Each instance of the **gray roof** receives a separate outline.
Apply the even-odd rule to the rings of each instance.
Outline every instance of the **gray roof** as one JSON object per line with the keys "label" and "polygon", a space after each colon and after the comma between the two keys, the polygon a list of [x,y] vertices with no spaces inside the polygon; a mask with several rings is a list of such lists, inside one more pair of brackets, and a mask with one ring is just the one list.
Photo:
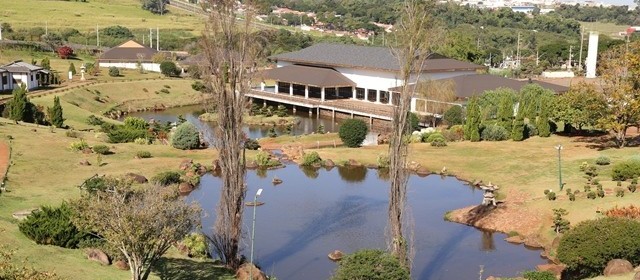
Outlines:
{"label": "gray roof", "polygon": [[20,60],[7,64],[2,66],[0,66],[0,68],[13,73],[27,73],[36,71],[43,70],[43,68],[39,66],[27,63]]}
{"label": "gray roof", "polygon": [[[270,60],[291,62],[297,64],[306,64],[333,67],[362,68],[396,72],[400,69],[397,59],[392,52],[390,48],[337,44],[321,43],[298,51],[271,56]],[[486,67],[471,63],[448,58],[438,54],[432,54],[426,62],[423,68],[423,72],[434,72],[474,70],[483,69]]]}
{"label": "gray roof", "polygon": [[[512,89],[517,92],[523,87],[531,83],[537,84],[546,89],[552,90],[556,93],[563,93],[569,90],[567,87],[545,82],[532,80],[530,81],[526,81],[516,80],[494,75],[484,74],[471,74],[469,75],[462,75],[447,79],[441,79],[433,81],[435,85],[446,82],[451,81],[454,85],[456,96],[463,99],[482,94],[486,91],[501,88],[507,88]],[[409,91],[415,91],[415,83],[409,85]],[[390,91],[399,92],[401,87],[389,88]]]}
{"label": "gray roof", "polygon": [[107,61],[130,62],[151,62],[153,57],[159,51],[145,46],[133,40],[130,40],[118,46],[112,48],[106,51],[100,56],[99,61]]}
{"label": "gray roof", "polygon": [[352,87],[356,85],[355,83],[334,69],[308,66],[294,65],[265,70],[260,73],[263,79],[270,79],[283,82],[320,87]]}

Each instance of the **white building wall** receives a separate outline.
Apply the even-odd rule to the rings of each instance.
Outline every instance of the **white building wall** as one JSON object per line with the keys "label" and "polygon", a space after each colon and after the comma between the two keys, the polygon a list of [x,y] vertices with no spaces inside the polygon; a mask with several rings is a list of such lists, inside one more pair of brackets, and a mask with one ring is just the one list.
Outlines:
{"label": "white building wall", "polygon": [[34,89],[38,87],[38,81],[36,77],[36,72],[31,72],[33,73],[11,73],[9,80],[13,79],[17,82],[13,85],[11,80],[8,84],[12,84],[13,88],[13,89],[17,88],[21,86],[21,84],[25,84],[28,91],[29,90]]}
{"label": "white building wall", "polygon": [[[124,69],[138,69],[138,65],[137,63],[117,62],[118,63],[112,62],[100,62],[98,66],[107,68],[111,67],[114,67]],[[160,72],[160,64],[156,63],[142,63],[142,66],[145,71]]]}

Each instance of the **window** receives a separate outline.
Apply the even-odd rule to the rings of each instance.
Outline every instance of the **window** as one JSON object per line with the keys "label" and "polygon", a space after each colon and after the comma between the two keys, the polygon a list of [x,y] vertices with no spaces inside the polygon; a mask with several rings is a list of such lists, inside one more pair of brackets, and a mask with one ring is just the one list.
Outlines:
{"label": "window", "polygon": [[384,104],[388,104],[389,102],[389,92],[387,91],[380,91],[380,102]]}
{"label": "window", "polygon": [[356,88],[356,99],[360,100],[364,100],[365,98],[365,89],[363,88]]}
{"label": "window", "polygon": [[290,88],[290,84],[288,83],[282,82],[278,82],[278,93],[287,93],[288,95]]}
{"label": "window", "polygon": [[377,96],[377,90],[371,89],[369,89],[367,93],[368,93],[367,100],[371,102],[376,102]]}
{"label": "window", "polygon": [[8,76],[2,76],[2,84],[8,84]]}
{"label": "window", "polygon": [[30,74],[31,81],[34,81],[34,75],[32,74]]}

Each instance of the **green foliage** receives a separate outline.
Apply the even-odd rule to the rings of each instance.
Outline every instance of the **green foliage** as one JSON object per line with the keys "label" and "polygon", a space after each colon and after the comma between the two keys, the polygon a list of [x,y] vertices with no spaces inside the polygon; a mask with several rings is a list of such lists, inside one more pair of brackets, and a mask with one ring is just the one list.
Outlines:
{"label": "green foliage", "polygon": [[168,77],[178,76],[180,73],[175,63],[171,61],[163,61],[160,65],[160,69],[162,74]]}
{"label": "green foliage", "polygon": [[108,146],[104,145],[96,145],[92,147],[93,152],[98,154],[105,155],[110,154],[110,150]]}
{"label": "green foliage", "polygon": [[259,143],[256,139],[247,139],[245,142],[245,148],[251,150],[257,150],[261,147]]}
{"label": "green foliage", "polygon": [[203,91],[207,88],[206,87],[201,81],[195,80],[191,85],[191,86],[193,90],[202,92]]}
{"label": "green foliage", "polygon": [[80,231],[72,222],[72,210],[66,202],[58,207],[42,207],[39,211],[35,211],[23,221],[19,223],[19,229],[25,236],[39,244],[60,246],[66,248],[77,248],[79,242],[85,239],[89,239],[92,237],[88,233]]}
{"label": "green foliage", "polygon": [[74,130],[68,130],[66,131],[65,132],[65,136],[71,138],[78,138],[79,134]]}
{"label": "green foliage", "polygon": [[276,130],[275,131],[275,126],[271,126],[273,127],[270,127],[268,131],[267,136],[271,138],[274,138],[278,136]]}
{"label": "green foliage", "polygon": [[127,143],[135,141],[137,139],[142,139],[140,138],[146,139],[150,137],[150,133],[146,130],[134,129],[128,128],[125,126],[118,126],[117,128],[111,129],[106,132],[110,143]]}
{"label": "green foliage", "polygon": [[150,144],[150,140],[146,138],[137,138],[132,141],[136,144],[141,145],[148,145]]}
{"label": "green foliage", "polygon": [[475,142],[480,141],[480,131],[481,115],[480,108],[478,103],[478,99],[476,97],[472,97],[468,103],[466,120],[464,130],[465,139]]}
{"label": "green foliage", "polygon": [[48,57],[46,57],[42,59],[41,63],[41,67],[42,67],[47,70],[51,70],[50,63],[50,61]]}
{"label": "green foliage", "polygon": [[445,140],[446,143],[446,141],[444,137],[441,133],[437,132],[435,132],[424,136],[426,136],[424,142],[431,143],[434,141],[441,140]]}
{"label": "green foliage", "polygon": [[557,233],[563,233],[570,229],[570,222],[564,218],[568,213],[565,209],[559,208],[555,208],[557,209],[553,209],[553,221],[556,234]]}
{"label": "green foliage", "polygon": [[625,193],[624,189],[622,188],[617,188],[615,189],[616,197],[624,197]]}
{"label": "green foliage", "polygon": [[282,105],[278,105],[277,107],[276,114],[278,117],[285,117],[289,114],[288,113],[286,106]]}
{"label": "green foliage", "polygon": [[546,116],[541,116],[539,117],[537,122],[536,127],[538,131],[538,136],[543,137],[549,137],[551,134],[551,127],[549,121],[548,115],[544,115]]}
{"label": "green foliage", "polygon": [[60,99],[59,96],[55,96],[54,99],[54,104],[49,117],[52,125],[58,128],[60,128],[64,127],[63,109],[60,103]]}
{"label": "green foliage", "polygon": [[70,145],[70,149],[73,151],[82,151],[86,149],[89,149],[89,145],[88,144],[84,139],[80,139],[79,141],[73,142]]}
{"label": "green foliage", "polygon": [[563,263],[567,265],[567,272],[568,279],[580,279],[594,277],[601,274],[608,262],[613,259],[625,259],[634,264],[640,263],[640,239],[636,237],[640,229],[640,222],[636,220],[621,218],[612,218],[606,217],[600,219],[584,221],[565,233],[560,242],[557,252],[558,259]]}
{"label": "green foliage", "polygon": [[265,151],[261,151],[256,154],[255,160],[258,166],[264,168],[276,166],[280,166],[280,162],[276,160],[272,159],[271,154]]}
{"label": "green foliage", "polygon": [[147,129],[149,126],[148,122],[143,119],[144,118],[134,117],[126,117],[124,120],[124,125],[126,128],[133,129],[139,129],[137,130]]}
{"label": "green foliage", "polygon": [[100,35],[103,35],[115,38],[125,39],[129,39],[134,38],[134,36],[131,31],[128,28],[118,25],[114,26],[109,26],[105,28],[100,30],[102,34]]}
{"label": "green foliage", "polygon": [[159,173],[151,178],[151,182],[157,185],[163,186],[167,186],[173,184],[177,184],[181,182],[181,175],[179,172],[175,171],[167,171]]}
{"label": "green foliage", "polygon": [[594,127],[607,108],[605,97],[599,92],[593,84],[579,83],[570,87],[569,91],[559,96],[554,104],[552,117],[557,121],[564,122],[566,127],[569,124],[581,131],[584,126]]}
{"label": "green foliage", "polygon": [[136,157],[143,159],[144,158],[151,158],[152,156],[150,152],[148,151],[137,151],[136,153]]}
{"label": "green foliage", "polygon": [[100,119],[102,118],[97,117],[94,115],[90,115],[87,119],[86,121],[89,125],[100,126],[104,123],[104,120]]}
{"label": "green foliage", "polygon": [[360,147],[362,143],[365,139],[368,132],[368,128],[367,124],[363,121],[358,119],[349,119],[344,121],[341,125],[339,129],[339,136],[343,143],[348,147],[354,148],[355,147]]}
{"label": "green foliage", "polygon": [[347,255],[341,260],[335,273],[331,279],[334,280],[349,280],[356,279],[381,280],[396,279],[394,280],[410,279],[409,271],[406,267],[402,266],[398,259],[391,255],[381,250],[363,249],[351,254]]}
{"label": "green foliage", "polygon": [[207,239],[205,235],[201,233],[191,233],[182,240],[182,244],[188,248],[189,252],[189,257],[202,259],[206,259],[210,257],[209,250],[209,245]]}
{"label": "green foliage", "polygon": [[522,110],[523,105],[520,105],[520,108],[516,117],[511,135],[512,140],[517,141],[523,141],[525,138],[525,127],[523,115]]}
{"label": "green foliage", "polygon": [[301,165],[304,166],[309,166],[315,164],[321,163],[323,161],[322,160],[317,152],[314,151],[309,153],[304,153]]}
{"label": "green foliage", "polygon": [[438,147],[443,147],[447,146],[446,140],[443,138],[438,138],[429,143],[431,146]]}
{"label": "green foliage", "polygon": [[637,184],[632,183],[627,187],[630,192],[633,193],[637,190]]}
{"label": "green foliage", "polygon": [[178,126],[175,131],[171,138],[171,145],[175,148],[183,150],[195,149],[200,147],[200,142],[199,133],[197,129],[193,124],[187,122]]}
{"label": "green foliage", "polygon": [[[596,193],[593,191],[589,191],[587,194],[587,198],[590,199],[595,199],[596,197]],[[587,192],[586,189],[585,192]]]}
{"label": "green foliage", "polygon": [[555,192],[551,191],[546,194],[548,200],[552,201],[556,200],[556,196]]}
{"label": "green foliage", "polygon": [[109,67],[109,72],[108,70],[109,76],[114,77],[118,77],[120,76],[120,72],[118,68],[114,66],[110,66],[112,67]]}
{"label": "green foliage", "polygon": [[73,74],[71,75],[76,75],[77,73],[75,66],[73,63],[70,63],[69,65],[68,72],[70,72]]}
{"label": "green foliage", "polygon": [[[498,107],[497,116],[498,124],[505,129],[505,132],[512,130],[514,111],[514,102],[513,97],[509,94],[503,94],[500,100],[499,109]],[[500,140],[492,140],[495,141],[502,141]]]}
{"label": "green foliage", "polygon": [[490,125],[485,127],[482,131],[481,136],[482,136],[482,140],[489,141],[503,141],[509,139],[509,132],[504,126],[498,125]]}
{"label": "green foliage", "polygon": [[83,182],[83,183],[79,188],[91,194],[94,194],[99,191],[103,191],[106,190],[108,182],[106,178],[103,176],[97,176],[97,175],[91,177]]}
{"label": "green foliage", "polygon": [[141,0],[142,5],[142,9],[149,11],[152,13],[157,14],[164,14],[166,11],[166,6],[169,1],[170,0]]}
{"label": "green foliage", "polygon": [[388,154],[379,154],[377,157],[377,166],[380,168],[388,168],[390,164],[390,160]]}
{"label": "green foliage", "polygon": [[410,112],[408,118],[409,126],[408,128],[410,129],[409,133],[414,131],[418,131],[420,130],[419,121],[420,121],[418,116],[416,113]]}
{"label": "green foliage", "polygon": [[445,113],[443,117],[444,121],[449,125],[449,127],[456,125],[460,125],[463,124],[464,120],[464,115],[463,108],[460,106],[452,106],[452,107],[448,109]]}
{"label": "green foliage", "polygon": [[[575,201],[576,199],[575,195],[574,193],[570,193],[569,192],[568,197],[570,201]],[[577,189],[576,191],[578,191]]]}
{"label": "green foliage", "polygon": [[324,125],[321,124],[317,126],[316,133],[318,134],[325,134],[325,130]]}
{"label": "green foliage", "polygon": [[525,271],[522,275],[524,279],[529,280],[556,280],[556,279],[555,275],[551,272],[547,271]]}
{"label": "green foliage", "polygon": [[12,93],[13,97],[7,104],[7,110],[9,110],[9,118],[16,121],[24,121],[29,122],[30,118],[32,114],[29,110],[29,101],[26,95],[27,91],[26,89],[26,85],[22,84],[19,88],[14,89]]}
{"label": "green foliage", "polygon": [[615,181],[623,181],[629,179],[633,179],[640,176],[640,160],[636,159],[631,159],[626,161],[617,163],[613,166],[612,173],[612,179]]}

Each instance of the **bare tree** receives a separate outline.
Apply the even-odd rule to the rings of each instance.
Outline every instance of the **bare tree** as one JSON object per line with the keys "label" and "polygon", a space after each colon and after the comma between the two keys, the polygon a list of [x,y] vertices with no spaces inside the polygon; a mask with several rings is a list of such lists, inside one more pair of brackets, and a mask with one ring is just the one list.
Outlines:
{"label": "bare tree", "polygon": [[95,232],[108,243],[119,249],[127,260],[133,280],[143,280],[147,279],[155,262],[176,242],[180,240],[200,224],[200,208],[194,205],[187,205],[179,196],[176,188],[169,188],[149,186],[141,190],[133,189],[129,180],[109,178],[107,182],[107,187],[103,190],[95,190],[85,193],[82,198],[72,203],[75,215],[73,222],[77,226],[90,232]]}
{"label": "bare tree", "polygon": [[260,52],[259,43],[251,29],[252,11],[248,6],[245,10],[244,21],[238,21],[236,13],[236,0],[208,0],[208,4],[211,10],[202,42],[203,52],[205,59],[202,70],[204,80],[212,97],[212,104],[217,113],[217,127],[215,131],[215,145],[218,150],[221,170],[222,186],[212,241],[215,251],[224,263],[229,267],[235,269],[240,266],[239,245],[242,235],[242,220],[244,205],[244,198],[246,193],[244,159],[244,135],[242,130],[243,114],[245,106],[245,93],[249,91]]}
{"label": "bare tree", "polygon": [[418,97],[423,98],[422,100],[417,100],[416,105],[416,111],[422,111],[433,116],[432,121],[432,126],[436,126],[436,116],[442,116],[447,110],[453,106],[458,106],[453,103],[456,99],[455,90],[455,84],[452,80],[440,81],[425,80],[416,84],[416,93]]}
{"label": "bare tree", "polygon": [[407,121],[413,94],[412,88],[409,84],[416,81],[428,58],[439,35],[436,25],[429,11],[436,3],[431,0],[426,1],[416,0],[405,0],[400,11],[402,15],[399,21],[395,32],[396,38],[392,46],[392,50],[397,59],[400,70],[400,75],[399,79],[402,84],[398,102],[393,111],[392,132],[389,149],[390,165],[390,178],[391,184],[390,193],[388,231],[388,245],[391,251],[405,266],[410,267],[410,262],[408,250],[409,246],[407,239],[403,235],[403,224],[406,220],[405,214],[406,192],[408,177],[408,172],[406,165],[408,150],[408,143],[404,138],[410,131],[410,126]]}

